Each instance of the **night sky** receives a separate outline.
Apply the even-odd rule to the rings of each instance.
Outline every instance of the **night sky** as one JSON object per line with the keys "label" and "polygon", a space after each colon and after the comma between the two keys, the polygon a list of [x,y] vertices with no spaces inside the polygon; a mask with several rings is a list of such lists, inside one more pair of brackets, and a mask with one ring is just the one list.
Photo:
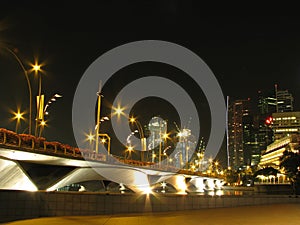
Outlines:
{"label": "night sky", "polygon": [[[48,4],[35,6],[29,2],[23,3],[2,3],[0,11],[0,38],[1,46],[7,46],[15,50],[19,58],[25,63],[34,61],[34,57],[38,57],[39,61],[45,63],[43,78],[43,92],[48,100],[55,92],[64,95],[49,108],[49,125],[42,134],[49,140],[54,140],[75,145],[75,141],[72,132],[72,103],[77,84],[84,72],[93,61],[107,51],[122,44],[134,41],[152,39],[174,42],[191,50],[201,57],[211,69],[217,78],[223,90],[224,96],[240,99],[250,97],[254,100],[259,90],[272,91],[276,82],[280,89],[288,89],[295,97],[295,109],[300,110],[300,89],[298,88],[300,80],[300,18],[296,17],[223,17],[213,16],[203,17],[203,8],[184,1],[126,1],[100,1],[96,6],[85,2],[75,3]],[[0,126],[13,130],[16,124],[9,121],[11,114],[8,109],[16,110],[18,104],[23,110],[28,107],[28,94],[26,81],[22,72],[16,61],[11,55],[0,48],[0,73],[1,77],[0,90]],[[35,94],[37,94],[37,81],[31,73],[31,80]],[[21,128],[25,129],[27,125],[23,124]]]}

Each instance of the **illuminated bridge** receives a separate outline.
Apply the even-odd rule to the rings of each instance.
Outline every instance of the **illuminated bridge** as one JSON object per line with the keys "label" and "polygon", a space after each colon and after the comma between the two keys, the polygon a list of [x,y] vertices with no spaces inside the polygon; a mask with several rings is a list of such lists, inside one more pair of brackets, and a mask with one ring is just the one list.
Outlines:
{"label": "illuminated bridge", "polygon": [[72,187],[80,187],[79,190],[102,192],[108,191],[123,192],[147,192],[151,191],[183,193],[212,191],[221,189],[223,181],[221,177],[210,177],[201,173],[167,167],[163,167],[147,162],[120,159],[102,154],[96,154],[89,150],[84,150],[76,148],[56,142],[48,142],[43,138],[39,138],[26,134],[18,134],[0,127],[0,189],[23,190],[33,191],[40,190],[54,191]]}

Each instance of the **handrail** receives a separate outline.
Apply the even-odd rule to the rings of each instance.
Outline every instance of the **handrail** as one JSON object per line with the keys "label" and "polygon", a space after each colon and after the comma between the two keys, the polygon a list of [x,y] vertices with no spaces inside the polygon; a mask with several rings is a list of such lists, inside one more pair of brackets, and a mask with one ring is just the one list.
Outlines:
{"label": "handrail", "polygon": [[118,156],[112,156],[116,159],[115,162],[111,160],[105,154],[101,153],[97,153],[88,149],[81,149],[65,144],[55,141],[48,141],[44,138],[31,135],[27,134],[18,134],[10,130],[0,128],[0,144],[7,146],[12,147],[12,146],[21,148],[21,150],[38,151],[44,153],[50,153],[58,156],[77,157],[75,158],[86,159],[96,161],[104,161],[112,163],[123,163],[129,165],[140,167],[146,167],[154,169],[167,170],[177,171],[177,173],[182,174],[202,176],[207,177],[211,177],[221,178],[223,177],[209,174],[205,174],[201,172],[197,171],[194,172],[186,169],[181,169],[167,165],[160,166],[152,162],[148,162],[140,161],[132,159],[125,159]]}

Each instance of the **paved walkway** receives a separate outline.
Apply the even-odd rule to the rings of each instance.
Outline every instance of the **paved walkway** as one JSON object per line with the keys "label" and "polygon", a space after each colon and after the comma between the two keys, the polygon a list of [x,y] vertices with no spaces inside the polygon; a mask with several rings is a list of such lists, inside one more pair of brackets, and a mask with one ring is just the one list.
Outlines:
{"label": "paved walkway", "polygon": [[250,206],[234,208],[228,208],[206,209],[194,211],[169,212],[165,213],[117,215],[110,216],[106,215],[98,216],[79,216],[53,217],[11,222],[6,224],[13,225],[62,225],[76,224],[85,225],[162,225],[194,225],[192,224],[203,225],[251,225],[255,224],[260,225],[300,225],[300,204],[280,204],[282,205]]}

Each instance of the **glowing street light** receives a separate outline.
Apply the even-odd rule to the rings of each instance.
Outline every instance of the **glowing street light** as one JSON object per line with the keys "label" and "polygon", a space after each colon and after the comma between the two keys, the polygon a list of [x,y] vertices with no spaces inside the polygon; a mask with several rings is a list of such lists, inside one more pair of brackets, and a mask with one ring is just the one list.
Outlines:
{"label": "glowing street light", "polygon": [[126,150],[125,151],[125,160],[126,158],[126,152],[128,152],[128,159],[132,158],[131,157],[131,155],[134,150],[132,146],[128,146]]}
{"label": "glowing street light", "polygon": [[45,120],[41,120],[43,121],[40,121],[40,128],[39,133],[39,137],[41,137],[43,131],[45,126],[47,125]]}
{"label": "glowing street light", "polygon": [[113,107],[114,113],[113,111],[112,115],[117,115],[117,116],[119,119],[121,115],[125,115],[124,111],[125,109],[125,107],[120,107],[122,106],[118,105],[117,108]]}
{"label": "glowing street light", "polygon": [[94,141],[95,140],[95,136],[94,135],[90,133],[90,134],[87,135],[87,139],[90,143]]}
{"label": "glowing street light", "polygon": [[43,114],[46,115],[50,114],[49,113],[47,110],[49,106],[50,107],[51,104],[57,100],[57,98],[60,98],[64,96],[58,94],[54,94],[48,101],[45,106],[43,110]]}
{"label": "glowing street light", "polygon": [[21,120],[24,120],[24,116],[23,118],[24,112],[21,113],[19,109],[18,110],[18,111],[13,113],[14,115],[15,116],[11,119],[16,120],[16,125],[15,130],[16,134],[18,132],[18,128]]}

